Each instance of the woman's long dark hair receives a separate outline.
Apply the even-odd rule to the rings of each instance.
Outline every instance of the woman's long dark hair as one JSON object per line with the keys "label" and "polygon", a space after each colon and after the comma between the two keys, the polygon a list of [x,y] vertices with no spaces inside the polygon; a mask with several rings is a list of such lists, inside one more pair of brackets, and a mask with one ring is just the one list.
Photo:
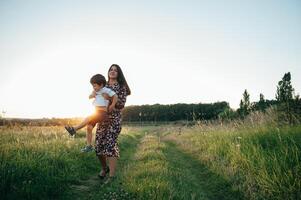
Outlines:
{"label": "woman's long dark hair", "polygon": [[[117,77],[117,81],[120,85],[121,87],[124,86],[126,87],[127,91],[127,95],[130,95],[131,93],[131,91],[129,87],[122,71],[119,65],[115,64],[112,64],[109,69],[108,71],[108,75],[110,71],[112,67],[116,67],[117,69],[118,76]],[[109,75],[108,77],[108,81],[110,80]]]}

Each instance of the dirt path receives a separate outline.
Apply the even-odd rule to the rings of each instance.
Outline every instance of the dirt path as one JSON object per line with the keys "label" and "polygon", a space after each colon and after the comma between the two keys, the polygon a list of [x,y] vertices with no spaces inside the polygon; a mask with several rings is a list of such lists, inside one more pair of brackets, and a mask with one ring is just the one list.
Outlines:
{"label": "dirt path", "polygon": [[69,193],[68,199],[85,199],[83,200],[89,199],[93,199],[97,200],[102,199],[124,199],[122,200],[131,199],[135,199],[132,194],[129,193],[124,190],[122,184],[122,179],[124,168],[126,168],[128,164],[133,158],[136,152],[138,144],[140,144],[142,137],[146,134],[142,133],[131,135],[124,135],[121,140],[120,145],[121,156],[118,161],[118,170],[116,175],[117,179],[113,182],[108,184],[104,184],[105,180],[101,180],[97,175],[98,172],[92,173],[87,179],[81,180],[78,183],[71,185]]}
{"label": "dirt path", "polygon": [[72,199],[120,199],[124,200],[129,199],[201,199],[205,200],[214,199],[231,199],[235,200],[242,199],[242,195],[238,191],[233,191],[231,186],[226,179],[213,172],[197,159],[184,151],[171,141],[163,139],[159,140],[156,134],[147,135],[143,134],[136,138],[131,138],[124,142],[122,149],[123,155],[120,159],[118,177],[113,183],[106,185],[97,177],[97,174],[93,174],[85,180],[81,180],[78,184],[70,186],[73,192]]}
{"label": "dirt path", "polygon": [[82,180],[78,183],[80,184],[72,185],[71,187],[73,199],[93,199],[93,193],[94,193],[96,188],[99,187],[100,189],[102,184],[103,184],[101,180],[94,174],[95,175],[91,175],[87,180]]}

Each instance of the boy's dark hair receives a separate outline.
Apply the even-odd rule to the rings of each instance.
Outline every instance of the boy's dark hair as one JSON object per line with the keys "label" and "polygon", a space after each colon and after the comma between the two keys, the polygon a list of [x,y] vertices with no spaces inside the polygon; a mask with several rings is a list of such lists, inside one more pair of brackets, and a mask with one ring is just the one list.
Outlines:
{"label": "boy's dark hair", "polygon": [[95,74],[97,75],[92,76],[90,80],[91,85],[92,84],[96,84],[105,86],[106,84],[106,80],[104,76],[100,74]]}

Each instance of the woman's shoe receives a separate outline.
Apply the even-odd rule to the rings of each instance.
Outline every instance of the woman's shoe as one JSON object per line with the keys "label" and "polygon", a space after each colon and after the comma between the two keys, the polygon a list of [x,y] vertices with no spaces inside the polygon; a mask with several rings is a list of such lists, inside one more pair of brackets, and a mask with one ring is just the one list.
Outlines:
{"label": "woman's shoe", "polygon": [[108,177],[104,183],[104,184],[108,184],[114,182],[112,181],[116,180],[116,177],[115,176],[112,176]]}
{"label": "woman's shoe", "polygon": [[99,177],[102,181],[106,176],[106,174],[102,175],[104,174],[100,173],[98,175],[98,179]]}
{"label": "woman's shoe", "polygon": [[110,169],[107,165],[105,172],[108,173],[110,172]]}
{"label": "woman's shoe", "polygon": [[102,180],[105,178],[107,173],[109,173],[110,170],[108,166],[107,166],[105,170],[105,172],[103,175],[102,170],[98,175],[98,177]]}

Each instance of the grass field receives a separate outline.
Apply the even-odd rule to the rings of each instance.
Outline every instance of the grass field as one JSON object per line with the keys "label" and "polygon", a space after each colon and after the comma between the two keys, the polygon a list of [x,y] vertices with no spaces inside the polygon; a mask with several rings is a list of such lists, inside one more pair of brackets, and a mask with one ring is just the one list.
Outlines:
{"label": "grass field", "polygon": [[74,138],[70,138],[61,127],[0,127],[0,179],[1,199],[299,199],[301,195],[301,153],[301,125],[292,127],[272,125],[248,125],[242,124],[235,126],[227,125],[200,124],[192,127],[156,126],[134,127],[124,126],[119,140],[121,151],[118,167],[117,179],[112,183],[105,185],[96,177],[101,167],[94,153],[82,154],[79,149],[85,144],[84,131]]}

